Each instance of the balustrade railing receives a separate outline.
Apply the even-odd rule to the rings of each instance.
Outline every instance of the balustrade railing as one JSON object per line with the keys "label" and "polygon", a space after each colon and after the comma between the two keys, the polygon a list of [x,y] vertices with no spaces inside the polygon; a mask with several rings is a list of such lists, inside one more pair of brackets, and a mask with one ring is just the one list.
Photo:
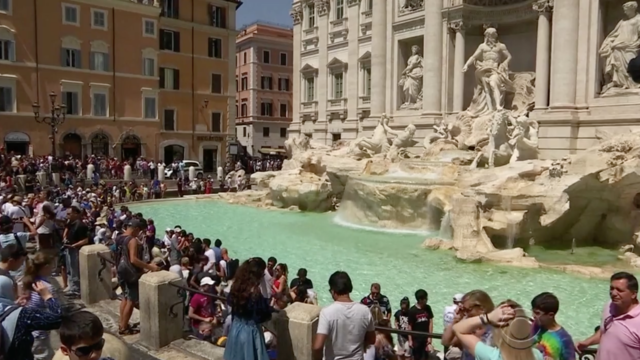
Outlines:
{"label": "balustrade railing", "polygon": [[108,269],[110,273],[111,270],[109,266],[110,265],[114,265],[115,267],[115,262],[113,258],[112,259],[112,255],[106,256],[100,253],[98,253],[98,258],[99,256],[101,266],[98,272],[98,280],[102,283],[103,279],[102,275],[103,271]]}

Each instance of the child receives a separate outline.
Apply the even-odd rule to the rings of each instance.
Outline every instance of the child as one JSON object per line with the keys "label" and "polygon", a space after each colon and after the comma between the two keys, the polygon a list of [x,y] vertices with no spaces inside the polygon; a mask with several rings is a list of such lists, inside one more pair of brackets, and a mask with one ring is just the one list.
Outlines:
{"label": "child", "polygon": [[[43,311],[48,311],[43,299],[38,292],[32,290],[33,286],[36,282],[41,282],[49,288],[49,292],[53,293],[53,288],[49,282],[49,278],[53,270],[53,256],[43,252],[38,252],[32,258],[28,259],[23,280],[23,295],[28,300],[27,307],[39,309]],[[33,333],[34,339],[34,344],[32,348],[32,352],[35,359],[44,359],[48,360],[52,358],[54,353],[50,340],[48,331],[36,331]]]}
{"label": "child", "polygon": [[87,311],[75,312],[63,317],[59,332],[60,340],[61,344],[60,349],[61,353],[69,358],[69,360],[114,360],[113,358],[107,357],[102,357],[102,353],[105,343],[103,326],[99,318],[95,315]]}
{"label": "child", "polygon": [[559,309],[559,301],[557,297],[551,293],[544,292],[534,297],[531,303],[535,322],[533,332],[536,338],[536,345],[538,349],[543,354],[545,359],[552,360],[572,360],[576,358],[574,343],[569,333],[561,326],[556,321],[555,316]]}

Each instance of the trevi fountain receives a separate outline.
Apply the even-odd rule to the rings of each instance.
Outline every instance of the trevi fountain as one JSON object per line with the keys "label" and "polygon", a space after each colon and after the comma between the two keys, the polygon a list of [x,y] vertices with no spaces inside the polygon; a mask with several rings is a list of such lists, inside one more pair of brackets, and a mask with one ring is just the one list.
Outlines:
{"label": "trevi fountain", "polygon": [[[539,121],[531,115],[536,106],[536,74],[532,72],[511,72],[510,64],[514,58],[527,55],[512,52],[501,42],[496,27],[486,26],[483,40],[458,71],[474,73],[475,87],[470,105],[458,114],[440,119],[420,142],[416,137],[416,126],[410,123],[404,129],[393,130],[394,119],[384,114],[379,117],[373,133],[348,141],[340,141],[330,146],[315,142],[305,135],[293,136],[286,141],[287,158],[281,171],[254,173],[251,177],[252,190],[215,196],[232,203],[311,212],[336,211],[336,221],[343,224],[381,230],[430,234],[422,246],[427,248],[452,250],[460,260],[494,262],[532,268],[547,266],[526,252],[533,246],[566,251],[567,256],[583,246],[619,251],[619,261],[630,268],[639,267],[640,201],[640,133],[629,128],[612,131],[600,129],[595,132],[596,144],[583,151],[556,159],[542,159],[539,150]],[[603,98],[624,98],[640,96],[640,87],[627,72],[627,64],[638,55],[640,47],[640,21],[636,1],[622,3],[624,17],[603,40],[598,52],[602,60],[603,84],[601,94]],[[401,108],[411,108],[423,100],[420,46],[414,45],[406,67],[402,72],[398,90],[403,98]],[[606,277],[615,269],[604,266],[556,265],[558,269],[591,277]],[[228,175],[243,178],[241,172]]]}

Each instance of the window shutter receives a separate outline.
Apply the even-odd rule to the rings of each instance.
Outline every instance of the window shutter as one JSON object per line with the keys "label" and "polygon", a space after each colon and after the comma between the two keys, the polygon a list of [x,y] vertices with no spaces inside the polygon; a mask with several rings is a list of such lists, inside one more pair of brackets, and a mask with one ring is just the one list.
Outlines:
{"label": "window shutter", "polygon": [[71,106],[72,112],[72,114],[77,115],[79,114],[78,94],[77,92],[72,92],[71,94],[72,102]]}
{"label": "window shutter", "polygon": [[177,20],[179,18],[180,0],[175,0],[173,1],[174,5],[174,15]]}
{"label": "window shutter", "polygon": [[12,112],[13,110],[13,98],[12,91],[14,91],[10,88],[2,88],[3,102],[3,110],[8,112]]}
{"label": "window shutter", "polygon": [[172,71],[174,71],[174,80],[173,89],[175,90],[179,90],[180,88],[180,71],[177,69]]}
{"label": "window shutter", "polygon": [[96,70],[96,65],[95,67],[96,61],[96,53],[92,52],[90,52],[90,70]]}
{"label": "window shutter", "polygon": [[179,32],[175,32],[173,33],[174,37],[174,45],[175,45],[173,50],[176,52],[180,52],[180,34]]}
{"label": "window shutter", "polygon": [[65,48],[62,48],[61,51],[61,66],[66,67],[67,65],[67,52]]}
{"label": "window shutter", "polygon": [[165,30],[161,29],[160,28],[159,35],[159,49],[162,50],[166,50],[165,45],[165,38],[166,34]]}
{"label": "window shutter", "polygon": [[164,89],[165,87],[165,68],[161,68],[163,67],[159,68],[159,87],[160,89]]}
{"label": "window shutter", "polygon": [[208,56],[210,57],[214,57],[214,43],[213,39],[209,38],[208,43]]}
{"label": "window shutter", "polygon": [[226,8],[219,8],[219,10],[220,22],[219,27],[227,29],[226,28]]}
{"label": "window shutter", "polygon": [[207,5],[208,9],[209,19],[210,25],[214,26],[216,25],[215,18],[215,6],[211,4],[209,4]]}
{"label": "window shutter", "polygon": [[79,50],[73,50],[76,56],[76,67],[78,68],[82,68],[82,62],[81,51]]}

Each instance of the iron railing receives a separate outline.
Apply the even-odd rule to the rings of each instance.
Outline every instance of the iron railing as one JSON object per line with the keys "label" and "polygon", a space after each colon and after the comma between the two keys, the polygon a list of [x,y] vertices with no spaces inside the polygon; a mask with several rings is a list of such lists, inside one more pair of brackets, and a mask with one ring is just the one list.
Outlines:
{"label": "iron railing", "polygon": [[110,269],[109,265],[115,265],[115,261],[113,260],[112,256],[106,256],[101,253],[97,254],[100,260],[101,267],[98,271],[98,278],[101,283],[103,280],[102,274],[104,270]]}

